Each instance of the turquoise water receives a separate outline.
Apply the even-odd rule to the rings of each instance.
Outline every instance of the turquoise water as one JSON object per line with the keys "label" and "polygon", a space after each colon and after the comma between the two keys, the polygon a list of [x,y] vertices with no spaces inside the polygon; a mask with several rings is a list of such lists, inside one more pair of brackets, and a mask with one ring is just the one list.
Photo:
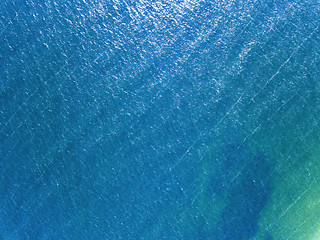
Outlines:
{"label": "turquoise water", "polygon": [[7,239],[260,239],[308,239],[315,240],[320,238],[319,191],[319,109],[320,92],[319,69],[319,4],[315,1],[100,1],[17,1],[4,0],[0,5],[0,238]]}

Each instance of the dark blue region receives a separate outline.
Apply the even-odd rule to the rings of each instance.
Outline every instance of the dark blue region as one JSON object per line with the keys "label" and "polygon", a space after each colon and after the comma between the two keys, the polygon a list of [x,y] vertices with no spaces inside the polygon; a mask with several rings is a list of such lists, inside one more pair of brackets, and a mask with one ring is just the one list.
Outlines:
{"label": "dark blue region", "polygon": [[[199,164],[205,152],[212,145],[224,148],[230,141],[240,146],[247,135],[260,123],[252,119],[265,119],[294,94],[303,98],[295,97],[293,104],[303,104],[310,98],[317,100],[319,62],[316,55],[307,54],[319,50],[319,31],[315,30],[318,24],[318,9],[307,2],[271,1],[260,3],[253,1],[232,1],[227,4],[221,1],[182,2],[150,1],[57,1],[5,0],[0,3],[0,202],[0,231],[4,239],[170,239],[184,234],[176,231],[174,222],[170,221],[162,228],[159,224],[178,203],[188,205],[197,194],[194,184]],[[262,194],[263,187],[252,183],[255,174],[246,168],[236,189],[226,190],[232,203],[237,195],[251,204],[258,203],[246,219],[251,229],[242,233],[242,225],[237,215],[248,211],[245,205],[233,210],[230,204],[223,214],[231,218],[220,217],[218,236],[248,236],[254,232],[257,221],[256,216],[263,206],[268,195]],[[229,156],[217,158],[221,167],[216,176],[212,176],[212,184],[219,187],[207,189],[208,194],[221,194],[243,159],[228,155],[232,148],[221,151]],[[293,63],[282,78],[273,80],[261,95],[252,103],[251,98],[281,66],[298,46],[314,31],[313,35],[299,50],[299,58],[292,57]],[[252,40],[256,43],[244,62],[239,62],[239,55]],[[256,170],[258,179],[265,179],[259,168],[250,164],[246,167]],[[306,65],[313,74],[307,79],[301,77]],[[289,77],[298,80],[284,86],[283,79]],[[190,223],[190,228],[196,228],[203,222],[196,220]],[[234,231],[226,226],[234,223]],[[252,195],[245,195],[245,191],[252,191]],[[295,73],[290,72],[294,65]]]}
{"label": "dark blue region", "polygon": [[[270,173],[272,169],[264,155],[260,154],[254,154],[249,152],[238,144],[225,144],[219,152],[218,157],[220,164],[217,164],[217,173],[213,176],[206,192],[211,202],[227,194],[227,204],[224,208],[215,227],[206,231],[206,219],[202,218],[197,222],[195,230],[191,235],[184,235],[183,239],[218,239],[225,240],[248,239],[254,236],[258,229],[258,221],[263,209],[268,202],[272,189],[270,178]],[[268,234],[265,239],[271,239]]]}
{"label": "dark blue region", "polygon": [[228,194],[229,198],[229,202],[222,214],[217,227],[212,234],[214,239],[228,240],[237,239],[249,239],[254,236],[258,228],[258,221],[262,210],[269,198],[271,191],[271,187],[269,175],[271,169],[267,164],[263,156],[256,155],[252,157],[242,172],[240,178],[241,179],[237,186],[230,190]]}
{"label": "dark blue region", "polygon": [[265,237],[265,240],[273,240],[272,235],[271,237],[270,233],[267,233]]}

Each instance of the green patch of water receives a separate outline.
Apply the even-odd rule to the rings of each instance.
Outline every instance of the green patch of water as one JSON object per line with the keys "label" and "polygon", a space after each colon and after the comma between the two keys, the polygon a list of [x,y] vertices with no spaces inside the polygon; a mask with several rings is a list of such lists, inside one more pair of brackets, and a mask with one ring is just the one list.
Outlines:
{"label": "green patch of water", "polygon": [[264,125],[252,138],[250,142],[252,149],[265,152],[270,162],[274,167],[273,172],[269,176],[272,182],[272,192],[269,200],[261,215],[259,223],[259,229],[256,235],[251,239],[264,240],[267,234],[274,239],[287,239],[298,240],[296,239],[312,240],[319,239],[320,221],[320,145],[319,137],[320,135],[320,129],[317,120],[320,116],[319,111],[313,102],[307,102],[302,99],[297,99],[293,104],[289,105],[281,113],[280,111],[277,117]]}

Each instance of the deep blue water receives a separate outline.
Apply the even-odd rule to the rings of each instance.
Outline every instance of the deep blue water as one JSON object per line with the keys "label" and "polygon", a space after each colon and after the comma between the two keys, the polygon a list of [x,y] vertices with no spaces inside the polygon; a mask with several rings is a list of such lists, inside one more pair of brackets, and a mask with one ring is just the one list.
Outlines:
{"label": "deep blue water", "polygon": [[[283,171],[272,157],[269,149],[276,145],[286,146],[290,139],[286,130],[295,125],[296,138],[315,142],[319,128],[317,117],[320,97],[319,66],[319,4],[314,1],[125,1],[4,0],[0,4],[0,235],[5,239],[251,239],[259,229],[259,220],[275,186],[270,173]],[[283,239],[275,234],[266,233],[264,239]],[[308,152],[307,147],[298,151]]]}

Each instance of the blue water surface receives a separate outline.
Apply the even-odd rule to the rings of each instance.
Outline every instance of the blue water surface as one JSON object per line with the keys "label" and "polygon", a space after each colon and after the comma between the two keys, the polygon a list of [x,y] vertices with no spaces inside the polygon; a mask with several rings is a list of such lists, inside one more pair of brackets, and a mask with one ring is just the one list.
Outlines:
{"label": "blue water surface", "polygon": [[[319,102],[319,4],[315,1],[220,1],[193,0],[171,1],[38,0],[2,0],[0,6],[0,238],[5,239],[201,239],[238,240],[254,238],[259,226],[259,218],[270,197],[273,187],[271,173],[276,171],[275,164],[266,153],[270,139],[265,139],[264,146],[251,148],[249,142],[257,132],[272,131],[272,126],[285,122],[284,118],[302,116],[299,111],[290,111],[294,106],[305,107],[307,116],[312,116]],[[302,132],[320,127],[316,124]],[[268,232],[264,239],[274,239]]]}

